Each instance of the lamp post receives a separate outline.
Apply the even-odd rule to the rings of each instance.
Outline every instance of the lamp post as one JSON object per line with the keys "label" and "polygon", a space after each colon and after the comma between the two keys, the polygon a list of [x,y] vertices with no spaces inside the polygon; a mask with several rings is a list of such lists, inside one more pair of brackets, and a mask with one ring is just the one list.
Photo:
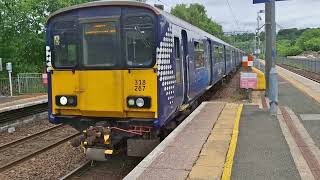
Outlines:
{"label": "lamp post", "polygon": [[260,54],[260,48],[261,50],[260,43],[261,45],[260,40],[260,35],[259,35],[261,27],[260,26],[260,22],[262,19],[260,15],[261,14],[265,13],[265,11],[263,10],[259,10],[257,13],[257,25],[256,34],[256,38],[255,51],[256,55]]}

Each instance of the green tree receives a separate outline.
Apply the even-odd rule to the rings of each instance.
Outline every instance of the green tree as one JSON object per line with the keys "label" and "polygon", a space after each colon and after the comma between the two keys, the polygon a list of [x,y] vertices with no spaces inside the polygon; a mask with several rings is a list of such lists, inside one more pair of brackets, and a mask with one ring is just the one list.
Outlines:
{"label": "green tree", "polygon": [[310,51],[308,50],[315,51],[320,51],[320,37],[316,37],[316,38],[311,39],[305,42],[304,44],[305,50]]}
{"label": "green tree", "polygon": [[175,6],[175,7],[171,9],[171,14],[175,15],[177,17],[188,22],[193,25],[198,27],[203,30],[209,33],[222,39],[227,40],[227,38],[223,36],[223,33],[222,26],[213,21],[212,19],[208,17],[206,10],[204,6],[197,3],[193,3],[195,4],[191,4],[188,6],[185,4],[179,4]]}
{"label": "green tree", "polygon": [[291,28],[293,29],[285,29],[279,30],[278,34],[277,35],[277,39],[282,40],[288,40],[293,41],[295,42],[304,31],[308,29],[302,29],[300,30],[296,28]]}
{"label": "green tree", "polygon": [[[42,66],[45,60],[45,26],[46,20],[49,14],[61,8],[89,1],[91,0],[0,0],[0,57],[4,59],[4,62],[12,61],[15,73],[24,72],[41,72]],[[6,73],[2,73],[3,76]]]}
{"label": "green tree", "polygon": [[297,46],[301,49],[305,51],[320,51],[319,43],[320,33],[320,28],[315,28],[317,29],[309,29],[303,32],[299,38],[298,39],[296,43]]}

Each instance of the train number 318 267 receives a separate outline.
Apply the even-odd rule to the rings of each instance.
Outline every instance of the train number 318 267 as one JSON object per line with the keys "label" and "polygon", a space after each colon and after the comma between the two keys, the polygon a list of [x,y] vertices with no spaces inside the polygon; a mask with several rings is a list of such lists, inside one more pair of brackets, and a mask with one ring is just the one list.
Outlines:
{"label": "train number 318 267", "polygon": [[134,89],[136,91],[145,91],[146,85],[146,83],[147,85],[146,80],[135,80],[135,84]]}

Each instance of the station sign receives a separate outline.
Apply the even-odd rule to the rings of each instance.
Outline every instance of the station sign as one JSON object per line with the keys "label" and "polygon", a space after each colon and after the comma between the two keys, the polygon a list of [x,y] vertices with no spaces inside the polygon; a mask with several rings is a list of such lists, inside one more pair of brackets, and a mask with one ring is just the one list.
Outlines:
{"label": "station sign", "polygon": [[254,57],[251,55],[247,56],[243,56],[242,59],[242,67],[253,67],[253,65]]}
{"label": "station sign", "polygon": [[245,89],[256,89],[257,87],[257,80],[258,82],[257,74],[255,73],[245,72],[241,72],[240,75],[240,88]]}
{"label": "station sign", "polygon": [[[268,3],[272,1],[270,0],[253,0],[253,4],[266,3]],[[286,1],[284,0],[274,0],[277,1]]]}
{"label": "station sign", "polygon": [[12,64],[13,63],[9,62],[7,63],[6,64],[6,70],[11,73],[12,71]]}

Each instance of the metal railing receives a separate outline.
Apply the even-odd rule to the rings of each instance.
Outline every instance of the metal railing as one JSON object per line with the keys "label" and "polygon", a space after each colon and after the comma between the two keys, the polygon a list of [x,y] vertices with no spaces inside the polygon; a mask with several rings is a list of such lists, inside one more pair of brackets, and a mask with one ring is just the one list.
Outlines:
{"label": "metal railing", "polygon": [[[40,73],[19,73],[17,77],[13,77],[12,79],[12,83],[13,95],[30,94],[46,93],[47,92],[47,88],[43,85],[42,80],[42,74]],[[7,78],[4,78],[0,79],[0,96],[9,96],[10,94],[10,88],[9,79]]]}
{"label": "metal railing", "polygon": [[320,59],[298,59],[288,58],[280,57],[276,59],[276,63],[281,65],[282,64],[291,66],[302,69],[308,71],[316,73],[320,73]]}

